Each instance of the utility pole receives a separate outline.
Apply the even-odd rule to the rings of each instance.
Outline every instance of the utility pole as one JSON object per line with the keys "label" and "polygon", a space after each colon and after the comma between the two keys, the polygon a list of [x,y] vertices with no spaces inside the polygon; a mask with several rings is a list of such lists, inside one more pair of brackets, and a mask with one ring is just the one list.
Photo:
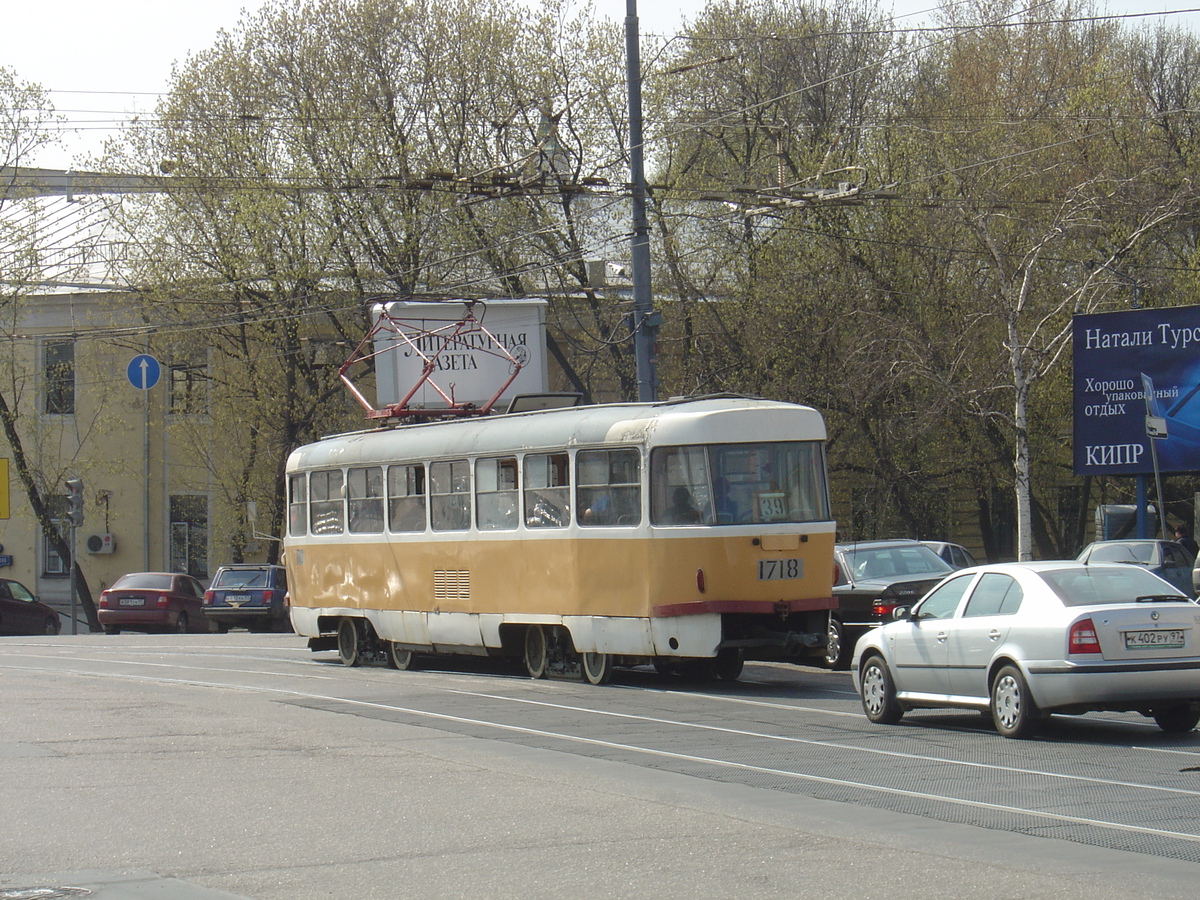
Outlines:
{"label": "utility pole", "polygon": [[646,192],[642,120],[639,30],[636,0],[628,0],[625,27],[627,59],[627,77],[632,205],[631,269],[634,305],[632,320],[638,394],[638,400],[644,402],[655,400],[657,391],[656,363],[654,354],[659,318],[653,309],[651,283],[649,240],[649,228],[646,211]]}

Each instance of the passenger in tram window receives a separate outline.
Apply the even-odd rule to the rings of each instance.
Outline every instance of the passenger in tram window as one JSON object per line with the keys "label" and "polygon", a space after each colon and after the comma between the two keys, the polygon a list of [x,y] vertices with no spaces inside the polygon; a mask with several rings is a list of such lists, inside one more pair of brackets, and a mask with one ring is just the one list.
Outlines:
{"label": "passenger in tram window", "polygon": [[596,525],[611,524],[610,503],[610,496],[607,489],[593,489],[588,491],[590,495],[590,501],[580,517],[585,524]]}
{"label": "passenger in tram window", "polygon": [[665,522],[672,525],[695,524],[700,523],[702,518],[700,511],[695,505],[687,487],[680,485],[673,489],[671,504],[665,512]]}

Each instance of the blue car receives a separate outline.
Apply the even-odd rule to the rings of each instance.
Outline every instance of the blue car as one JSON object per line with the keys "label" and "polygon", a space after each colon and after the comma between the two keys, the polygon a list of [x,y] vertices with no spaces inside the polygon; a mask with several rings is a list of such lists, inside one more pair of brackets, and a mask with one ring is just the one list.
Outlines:
{"label": "blue car", "polygon": [[1183,546],[1173,541],[1149,539],[1095,541],[1088,545],[1076,559],[1081,563],[1119,563],[1139,566],[1150,571],[1189,596],[1195,596],[1193,585],[1193,558]]}
{"label": "blue car", "polygon": [[287,590],[286,572],[283,566],[264,564],[238,564],[220,567],[204,596],[203,615],[215,624],[218,632],[225,633],[232,627],[243,627],[253,631],[291,631],[290,608]]}

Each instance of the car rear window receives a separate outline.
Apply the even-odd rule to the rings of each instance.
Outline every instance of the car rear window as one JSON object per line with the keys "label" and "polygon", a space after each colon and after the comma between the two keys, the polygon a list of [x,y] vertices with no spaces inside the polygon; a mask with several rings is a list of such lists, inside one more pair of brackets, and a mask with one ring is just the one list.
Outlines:
{"label": "car rear window", "polygon": [[113,585],[113,589],[136,589],[171,590],[173,577],[168,574],[144,573],[136,573],[123,576]]}
{"label": "car rear window", "polygon": [[218,573],[212,585],[213,588],[269,587],[269,570],[263,569],[237,570],[223,570]]}
{"label": "car rear window", "polygon": [[1154,545],[1149,542],[1098,545],[1094,547],[1088,558],[1090,562],[1135,562],[1143,564],[1150,564],[1154,556]]}
{"label": "car rear window", "polygon": [[1114,565],[1110,567],[1085,566],[1039,573],[1041,577],[1066,606],[1113,605],[1137,602],[1138,597],[1178,595],[1182,600],[1187,598],[1174,587],[1147,570],[1138,567]]}
{"label": "car rear window", "polygon": [[857,579],[888,578],[897,576],[920,575],[943,575],[953,571],[952,567],[925,545],[905,545],[892,547],[851,549],[846,553],[853,576]]}

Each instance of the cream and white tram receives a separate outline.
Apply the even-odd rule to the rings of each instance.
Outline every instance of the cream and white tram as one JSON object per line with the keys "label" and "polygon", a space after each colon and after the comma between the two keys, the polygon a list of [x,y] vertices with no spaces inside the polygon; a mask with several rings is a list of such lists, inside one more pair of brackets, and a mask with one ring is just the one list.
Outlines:
{"label": "cream and white tram", "polygon": [[737,678],[744,659],[800,659],[822,653],[832,599],[834,524],[830,515],[824,454],[825,426],[819,412],[805,406],[728,396],[654,403],[600,405],[388,427],[330,437],[296,449],[287,462],[289,520],[284,544],[294,628],[316,649],[336,649],[347,666],[380,655],[396,668],[409,668],[416,654],[500,655],[522,660],[530,675],[578,673],[594,684],[608,681],[614,665],[653,664]]}

